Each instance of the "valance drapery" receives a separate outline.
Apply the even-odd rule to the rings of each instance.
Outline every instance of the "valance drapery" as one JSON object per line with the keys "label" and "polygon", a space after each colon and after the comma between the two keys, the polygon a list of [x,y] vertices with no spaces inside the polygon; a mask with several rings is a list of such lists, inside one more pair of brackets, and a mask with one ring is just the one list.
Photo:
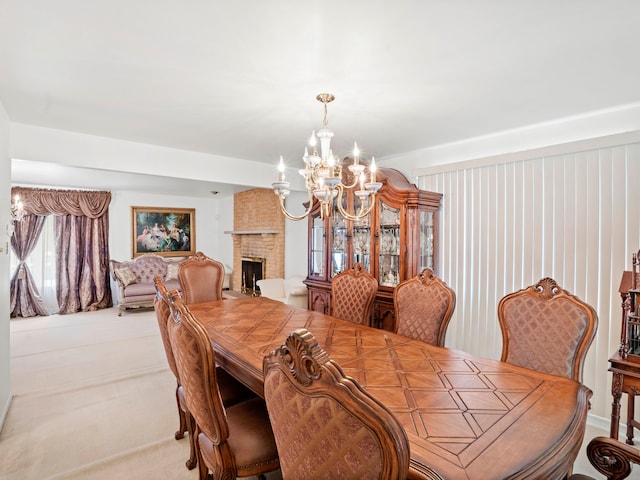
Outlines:
{"label": "valance drapery", "polygon": [[43,189],[19,187],[12,187],[11,192],[13,198],[18,194],[23,203],[25,211],[29,214],[44,215],[50,214],[59,215],[64,215],[69,214],[77,216],[85,216],[91,218],[99,218],[106,214],[111,200],[111,192],[103,191],[64,190],[50,189]]}

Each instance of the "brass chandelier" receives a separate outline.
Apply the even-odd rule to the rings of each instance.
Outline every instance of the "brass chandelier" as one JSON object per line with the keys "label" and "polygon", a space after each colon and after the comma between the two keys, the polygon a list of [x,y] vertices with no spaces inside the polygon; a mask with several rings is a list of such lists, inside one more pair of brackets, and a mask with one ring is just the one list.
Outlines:
{"label": "brass chandelier", "polygon": [[[313,132],[309,144],[305,149],[303,158],[305,168],[298,170],[305,180],[305,185],[309,195],[309,205],[305,212],[298,216],[290,214],[285,207],[285,200],[290,192],[290,183],[285,180],[285,172],[284,158],[280,156],[279,171],[279,180],[272,184],[275,193],[279,198],[281,210],[286,217],[292,220],[302,220],[308,216],[313,205],[314,196],[321,204],[321,218],[329,217],[333,209],[334,199],[340,215],[349,220],[358,220],[368,215],[374,206],[375,193],[381,188],[382,183],[376,181],[376,165],[373,156],[367,172],[367,166],[360,163],[360,153],[356,142],[353,152],[353,163],[346,166],[353,176],[353,182],[349,185],[345,185],[342,179],[343,167],[342,162],[338,156],[334,155],[330,145],[331,139],[334,135],[333,131],[327,128],[327,104],[335,99],[334,95],[326,93],[318,94],[316,99],[324,104],[324,113],[323,126],[317,133]],[[356,212],[352,213],[347,212],[343,206],[342,198],[345,189],[355,189],[359,184],[359,189],[354,192],[355,196],[359,199],[359,206]],[[320,142],[320,153],[317,149],[317,138]]]}

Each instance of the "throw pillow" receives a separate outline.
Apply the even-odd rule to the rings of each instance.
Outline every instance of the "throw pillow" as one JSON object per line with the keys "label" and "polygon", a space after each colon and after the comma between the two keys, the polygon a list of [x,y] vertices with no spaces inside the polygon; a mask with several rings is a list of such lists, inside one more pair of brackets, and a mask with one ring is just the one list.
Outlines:
{"label": "throw pillow", "polygon": [[115,275],[121,282],[125,287],[131,284],[137,283],[137,279],[135,273],[128,267],[122,267],[115,269]]}
{"label": "throw pillow", "polygon": [[179,264],[175,263],[168,263],[167,268],[166,281],[173,280],[178,280],[178,276]]}

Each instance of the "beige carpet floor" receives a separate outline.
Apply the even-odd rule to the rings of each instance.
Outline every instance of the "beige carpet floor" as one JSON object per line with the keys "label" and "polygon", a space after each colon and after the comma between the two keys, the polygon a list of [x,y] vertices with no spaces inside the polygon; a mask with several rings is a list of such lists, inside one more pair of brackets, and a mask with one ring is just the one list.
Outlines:
{"label": "beige carpet floor", "polygon": [[[175,381],[168,367],[153,310],[130,311],[118,318],[116,307],[95,312],[11,320],[11,376],[13,400],[0,436],[0,480],[50,480],[157,479],[194,480],[198,478],[197,470],[189,471],[183,466],[188,457],[188,439],[174,440],[178,422],[174,393]],[[577,473],[586,473],[597,479],[601,478],[586,460],[584,445],[573,470]],[[608,433],[587,427],[586,439]],[[635,471],[630,478],[640,478]],[[279,479],[279,473],[269,478]]]}
{"label": "beige carpet floor", "polygon": [[174,440],[174,433],[179,425],[174,393],[175,381],[168,367],[154,313],[150,310],[130,311],[118,318],[116,308],[89,313],[11,320],[11,380],[13,398],[0,438],[0,480],[57,479],[99,480],[106,479],[198,479],[197,470],[188,471],[185,466],[188,455],[188,439]]}

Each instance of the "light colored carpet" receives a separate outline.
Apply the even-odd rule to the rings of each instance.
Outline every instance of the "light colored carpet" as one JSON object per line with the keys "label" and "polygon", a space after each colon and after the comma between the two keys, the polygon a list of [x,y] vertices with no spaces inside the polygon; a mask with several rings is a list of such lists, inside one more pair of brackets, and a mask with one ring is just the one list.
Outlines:
{"label": "light colored carpet", "polygon": [[0,478],[4,480],[57,479],[99,480],[106,479],[198,479],[197,469],[190,471],[184,466],[188,456],[188,438],[176,441],[173,436],[179,424],[175,399],[175,381],[168,367],[154,312],[150,310],[129,311],[119,318],[115,307],[95,312],[11,320],[11,374],[13,398],[0,438]]}

